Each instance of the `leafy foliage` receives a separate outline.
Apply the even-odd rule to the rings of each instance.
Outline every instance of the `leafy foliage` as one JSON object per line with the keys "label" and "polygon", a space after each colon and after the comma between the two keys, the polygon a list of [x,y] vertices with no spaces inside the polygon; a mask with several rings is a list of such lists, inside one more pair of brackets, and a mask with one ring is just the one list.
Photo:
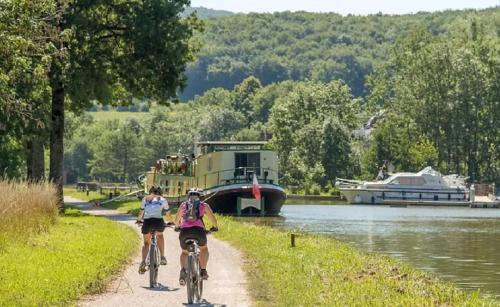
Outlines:
{"label": "leafy foliage", "polygon": [[[326,180],[334,180],[337,174],[349,174],[349,163],[343,163],[349,160],[350,148],[350,135],[347,131],[357,126],[358,120],[356,115],[360,109],[359,101],[352,98],[349,87],[337,81],[333,81],[327,84],[308,82],[297,83],[288,95],[278,98],[271,111],[270,121],[273,134],[272,142],[280,157],[280,168],[283,172],[285,184],[292,184],[297,185],[305,180],[306,184],[319,183],[326,184]],[[326,174],[324,168],[328,168]]]}
{"label": "leafy foliage", "polygon": [[[384,107],[392,114],[384,124],[375,131],[374,146],[365,166],[368,168],[373,167],[373,162],[380,163],[384,157],[397,161],[401,168],[411,170],[426,162],[435,162],[441,171],[468,175],[473,180],[498,181],[500,177],[500,168],[498,152],[500,141],[500,90],[499,86],[500,82],[500,33],[488,31],[486,25],[473,18],[468,21],[456,24],[456,30],[449,35],[436,37],[427,31],[418,31],[395,45],[390,62],[373,79],[373,94],[370,98],[374,104],[385,100]],[[405,160],[405,157],[412,157],[413,161]]]}

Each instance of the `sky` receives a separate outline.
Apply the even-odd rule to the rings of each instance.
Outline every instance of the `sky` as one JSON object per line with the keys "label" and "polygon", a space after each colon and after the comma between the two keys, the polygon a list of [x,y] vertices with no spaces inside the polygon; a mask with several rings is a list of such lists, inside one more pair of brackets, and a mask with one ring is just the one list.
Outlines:
{"label": "sky", "polygon": [[298,10],[313,12],[335,12],[344,15],[350,14],[359,15],[375,14],[381,12],[385,14],[402,14],[415,13],[421,11],[434,12],[449,9],[461,9],[474,8],[478,9],[491,7],[500,6],[500,0],[322,0],[253,0],[249,1],[235,0],[191,0],[191,6],[202,6],[208,8],[244,13],[253,12],[299,11]]}

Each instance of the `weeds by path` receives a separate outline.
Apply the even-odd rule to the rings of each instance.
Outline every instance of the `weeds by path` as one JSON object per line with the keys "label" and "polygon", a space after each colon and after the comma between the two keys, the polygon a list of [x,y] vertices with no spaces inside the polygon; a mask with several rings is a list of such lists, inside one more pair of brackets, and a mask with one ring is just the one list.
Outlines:
{"label": "weeds by path", "polygon": [[14,240],[21,241],[30,237],[48,230],[50,226],[54,224],[57,218],[58,213],[56,192],[54,186],[48,183],[32,183],[9,181],[0,181],[0,253],[10,243]]}

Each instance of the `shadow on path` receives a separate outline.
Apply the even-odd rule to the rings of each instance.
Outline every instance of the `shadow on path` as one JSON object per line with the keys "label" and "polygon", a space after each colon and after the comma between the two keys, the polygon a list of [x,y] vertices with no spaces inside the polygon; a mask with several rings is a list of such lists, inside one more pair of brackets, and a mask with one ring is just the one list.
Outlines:
{"label": "shadow on path", "polygon": [[152,288],[144,286],[141,288],[143,288],[150,291],[161,292],[172,292],[180,290],[180,288],[171,288],[167,286],[165,286],[160,283],[159,282],[159,286]]}
{"label": "shadow on path", "polygon": [[208,300],[203,299],[200,303],[190,304],[185,303],[182,305],[186,306],[190,306],[205,307],[227,307],[227,305],[225,304],[220,304],[214,303],[214,304],[207,301]]}

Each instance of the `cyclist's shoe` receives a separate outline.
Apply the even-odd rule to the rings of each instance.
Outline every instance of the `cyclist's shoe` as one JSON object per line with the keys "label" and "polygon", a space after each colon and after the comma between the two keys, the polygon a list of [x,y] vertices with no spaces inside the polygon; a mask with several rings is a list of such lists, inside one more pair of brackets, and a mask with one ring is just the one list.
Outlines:
{"label": "cyclist's shoe", "polygon": [[163,257],[162,255],[160,262],[161,265],[167,265],[167,260],[164,255]]}
{"label": "cyclist's shoe", "polygon": [[186,270],[183,267],[180,272],[179,283],[182,287],[183,286],[186,284],[187,274]]}
{"label": "cyclist's shoe", "polygon": [[139,274],[143,274],[145,273],[147,269],[146,266],[146,264],[143,260],[140,264],[139,269]]}
{"label": "cyclist's shoe", "polygon": [[207,280],[209,276],[206,269],[201,269],[200,274],[202,279]]}

